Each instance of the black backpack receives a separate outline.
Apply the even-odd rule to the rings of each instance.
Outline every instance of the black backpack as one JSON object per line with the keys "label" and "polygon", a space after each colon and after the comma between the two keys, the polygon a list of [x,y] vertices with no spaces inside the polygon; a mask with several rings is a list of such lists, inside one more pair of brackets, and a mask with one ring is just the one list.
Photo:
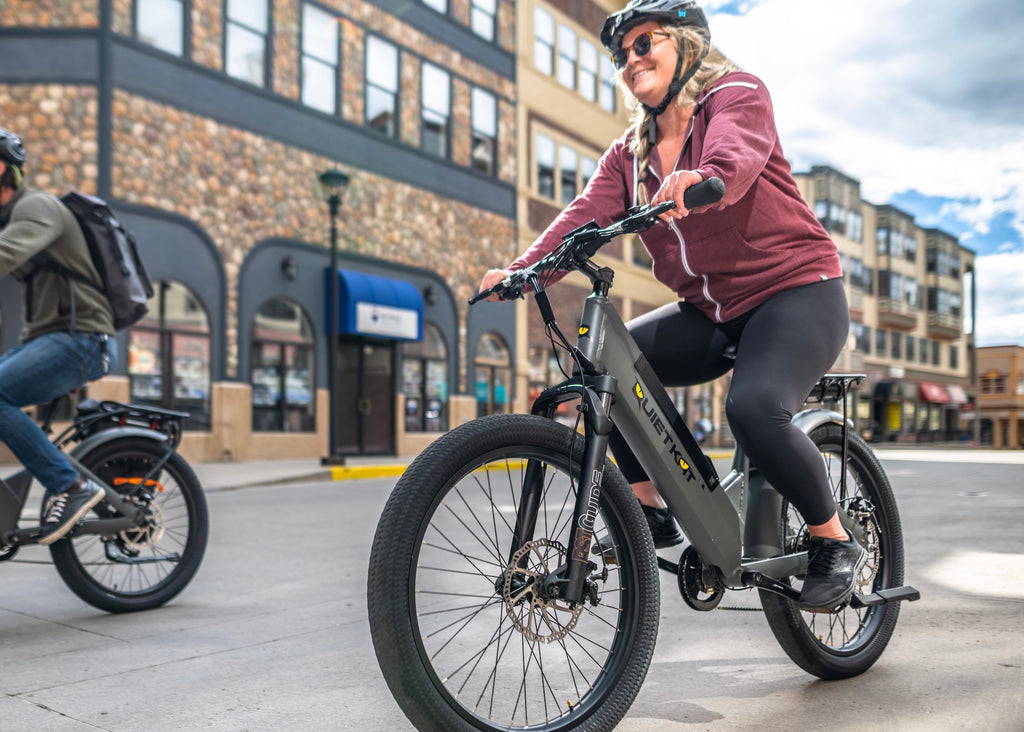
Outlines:
{"label": "black backpack", "polygon": [[[102,280],[102,288],[83,275],[58,264],[44,251],[31,258],[37,269],[56,272],[94,287],[105,295],[111,308],[115,329],[120,330],[134,324],[148,313],[148,299],[153,296],[154,291],[138,251],[138,246],[134,235],[122,226],[107,203],[103,199],[83,193],[71,192],[60,198],[77,220],[87,243],[92,261]],[[72,328],[75,319],[72,311]]]}

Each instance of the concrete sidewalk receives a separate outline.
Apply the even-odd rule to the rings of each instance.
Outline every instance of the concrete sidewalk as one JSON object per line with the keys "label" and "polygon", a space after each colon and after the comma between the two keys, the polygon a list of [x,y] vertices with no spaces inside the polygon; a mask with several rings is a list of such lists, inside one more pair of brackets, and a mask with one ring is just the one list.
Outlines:
{"label": "concrete sidewalk", "polygon": [[288,460],[237,462],[195,463],[192,467],[206,492],[230,490],[263,485],[288,483],[351,480],[373,478],[397,477],[402,474],[412,459],[389,456],[347,458],[343,466],[325,466],[316,458]]}

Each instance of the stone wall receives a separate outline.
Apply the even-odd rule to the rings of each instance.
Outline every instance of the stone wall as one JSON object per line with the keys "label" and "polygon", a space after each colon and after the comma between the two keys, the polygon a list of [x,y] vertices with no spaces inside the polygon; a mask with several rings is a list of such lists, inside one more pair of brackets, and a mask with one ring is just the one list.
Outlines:
{"label": "stone wall", "polygon": [[[327,244],[328,214],[316,175],[340,163],[143,98],[117,91],[114,100],[112,193],[114,198],[177,213],[195,222],[214,240],[224,260],[228,281],[227,374],[237,375],[237,273],[249,249],[258,241],[275,236]],[[485,265],[481,261],[481,251],[497,261],[514,256],[515,232],[513,220],[369,172],[347,168],[352,179],[343,197],[340,249],[418,267],[444,261],[443,273],[461,306],[475,291]]]}

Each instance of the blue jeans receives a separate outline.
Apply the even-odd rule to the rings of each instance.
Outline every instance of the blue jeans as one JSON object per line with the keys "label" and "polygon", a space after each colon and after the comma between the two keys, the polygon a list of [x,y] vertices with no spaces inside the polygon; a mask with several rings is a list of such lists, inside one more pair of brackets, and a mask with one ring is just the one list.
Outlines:
{"label": "blue jeans", "polygon": [[115,365],[117,358],[117,345],[114,337],[91,333],[61,331],[44,334],[14,348],[0,356],[0,438],[20,462],[45,488],[48,493],[58,493],[66,490],[81,477],[60,451],[54,447],[38,424],[22,411],[23,407],[45,403],[104,375]]}

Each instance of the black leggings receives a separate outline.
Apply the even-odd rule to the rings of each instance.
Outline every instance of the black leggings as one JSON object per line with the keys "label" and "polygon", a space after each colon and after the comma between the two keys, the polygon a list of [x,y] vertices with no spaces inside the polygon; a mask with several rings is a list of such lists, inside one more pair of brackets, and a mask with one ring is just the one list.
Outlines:
{"label": "black leggings", "polygon": [[[823,459],[809,438],[791,423],[792,416],[801,407],[814,383],[833,365],[848,337],[849,313],[842,281],[835,279],[798,287],[779,293],[746,314],[726,323],[716,323],[686,301],[666,305],[627,323],[631,334],[665,386],[687,386],[710,381],[734,369],[726,404],[726,415],[736,440],[770,483],[795,505],[809,524],[822,524],[829,520],[836,509],[827,481]],[[616,429],[609,442],[621,470],[631,484],[649,479]],[[727,346],[737,345],[735,361],[722,355]]]}

